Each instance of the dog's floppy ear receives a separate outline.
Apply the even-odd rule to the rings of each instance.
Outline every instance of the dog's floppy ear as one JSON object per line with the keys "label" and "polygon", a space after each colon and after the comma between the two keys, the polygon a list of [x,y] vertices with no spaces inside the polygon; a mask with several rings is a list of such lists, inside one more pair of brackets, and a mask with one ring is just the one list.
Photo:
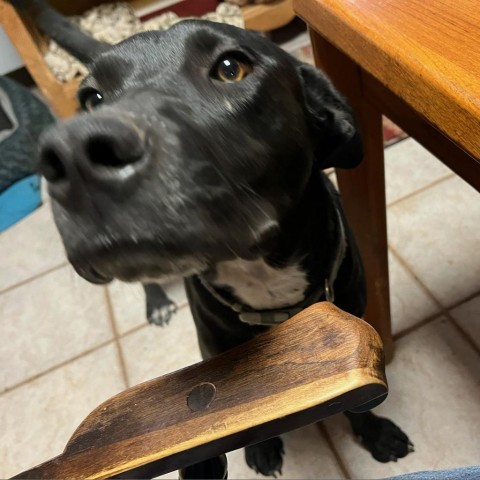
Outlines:
{"label": "dog's floppy ear", "polygon": [[315,156],[318,167],[322,169],[330,167],[339,168],[354,168],[363,160],[363,154],[361,138],[351,109],[339,92],[333,86],[328,78],[319,70],[309,65],[298,62],[297,68],[303,87],[303,91],[308,120],[312,133],[315,146]]}

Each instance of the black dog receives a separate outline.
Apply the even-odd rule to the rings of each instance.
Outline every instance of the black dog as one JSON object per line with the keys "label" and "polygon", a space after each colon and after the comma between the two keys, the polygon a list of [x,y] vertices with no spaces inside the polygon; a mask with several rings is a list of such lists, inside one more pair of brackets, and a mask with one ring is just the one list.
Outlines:
{"label": "black dog", "polygon": [[[260,35],[233,27],[204,21],[185,21],[164,32],[140,33],[112,47],[84,35],[42,2],[35,1],[12,2],[21,8],[27,7],[42,29],[86,64],[91,74],[82,82],[78,96],[84,112],[50,129],[41,140],[40,169],[48,181],[55,216],[69,259],[79,274],[93,283],[106,283],[113,279],[145,282],[183,275],[203,357],[211,357],[243,342],[315,302],[327,299],[356,316],[363,316],[366,300],[364,273],[354,240],[344,217],[338,194],[322,171],[325,167],[352,168],[362,160],[361,145],[352,114],[346,103],[321,72],[293,58]],[[412,448],[405,434],[389,420],[368,413],[347,415],[357,436],[377,460],[384,462],[405,456]],[[246,460],[253,469],[268,476],[282,470],[282,441],[277,438],[246,448]]]}

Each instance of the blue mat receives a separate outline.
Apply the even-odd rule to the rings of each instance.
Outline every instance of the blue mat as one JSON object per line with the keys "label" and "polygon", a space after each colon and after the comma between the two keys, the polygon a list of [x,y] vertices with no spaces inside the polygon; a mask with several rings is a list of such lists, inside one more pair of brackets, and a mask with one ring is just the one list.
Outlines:
{"label": "blue mat", "polygon": [[39,207],[42,203],[40,189],[40,177],[35,174],[24,178],[16,182],[1,193],[0,194],[0,232],[5,230]]}
{"label": "blue mat", "polygon": [[37,147],[38,138],[43,130],[55,121],[47,106],[28,89],[8,78],[0,76],[0,232],[8,228],[41,205],[40,184],[36,169]]}

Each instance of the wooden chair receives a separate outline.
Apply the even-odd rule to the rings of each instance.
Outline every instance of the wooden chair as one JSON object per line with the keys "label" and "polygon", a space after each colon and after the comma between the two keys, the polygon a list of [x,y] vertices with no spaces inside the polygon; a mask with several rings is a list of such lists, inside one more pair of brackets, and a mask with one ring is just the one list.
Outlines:
{"label": "wooden chair", "polygon": [[365,156],[363,164],[351,171],[337,171],[337,177],[347,215],[354,231],[366,266],[369,300],[365,317],[382,336],[388,361],[393,352],[390,315],[383,144],[380,115],[385,114],[476,189],[480,190],[480,67],[480,11],[477,0],[447,0],[432,2],[419,0],[294,0],[294,10],[309,25],[316,64],[324,70],[353,106],[363,133]]}
{"label": "wooden chair", "polygon": [[366,323],[326,302],[312,306],[289,320],[248,342],[217,357],[131,388],[108,400],[91,413],[76,430],[61,455],[14,477],[43,479],[60,478],[76,479],[85,478],[101,479],[122,475],[126,478],[151,478],[250,444],[258,442],[346,410],[361,411],[372,408],[382,402],[387,393],[381,341],[377,333]]}
{"label": "wooden chair", "polygon": [[[78,108],[76,97],[79,81],[76,79],[63,83],[56,79],[46,63],[43,56],[48,46],[47,41],[31,22],[19,16],[13,7],[4,0],[0,0],[0,24],[17,50],[34,81],[55,112],[60,117],[67,117],[75,113]],[[295,17],[291,0],[276,0],[272,3],[265,5],[249,5],[243,8],[243,12],[246,28],[259,31],[267,31],[275,29],[287,24]],[[96,5],[100,4],[103,0],[78,0],[71,2],[64,0],[49,0],[54,7],[66,15],[74,15],[79,14]],[[126,0],[134,9],[138,6],[144,6],[152,0]]]}

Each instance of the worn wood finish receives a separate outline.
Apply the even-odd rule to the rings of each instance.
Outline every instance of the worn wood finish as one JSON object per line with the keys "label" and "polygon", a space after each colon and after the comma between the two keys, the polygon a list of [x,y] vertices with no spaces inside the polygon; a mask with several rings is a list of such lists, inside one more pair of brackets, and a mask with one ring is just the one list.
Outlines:
{"label": "worn wood finish", "polygon": [[383,340],[386,359],[390,361],[393,355],[393,346],[390,316],[388,261],[388,250],[386,228],[386,211],[383,144],[381,113],[362,97],[362,82],[359,69],[341,52],[313,31],[310,31],[316,64],[325,71],[339,89],[347,98],[354,109],[363,138],[365,159],[360,166],[352,170],[337,169],[336,173],[343,204],[357,241],[366,267],[367,291],[368,300],[365,318],[380,334]]}
{"label": "worn wood finish", "polygon": [[369,73],[409,105],[420,115],[475,159],[480,162],[480,47],[480,10],[478,0],[302,0],[294,0],[294,9],[315,30],[350,57],[365,71]]}
{"label": "worn wood finish", "polygon": [[107,401],[91,413],[75,432],[62,455],[14,478],[106,478],[136,468],[135,477],[141,477],[153,465],[155,474],[165,473],[230,450],[253,443],[371,401],[377,405],[386,394],[381,341],[377,333],[366,323],[340,310],[328,303],[320,303],[307,309],[283,324],[274,328],[243,345],[213,359],[131,388]]}

